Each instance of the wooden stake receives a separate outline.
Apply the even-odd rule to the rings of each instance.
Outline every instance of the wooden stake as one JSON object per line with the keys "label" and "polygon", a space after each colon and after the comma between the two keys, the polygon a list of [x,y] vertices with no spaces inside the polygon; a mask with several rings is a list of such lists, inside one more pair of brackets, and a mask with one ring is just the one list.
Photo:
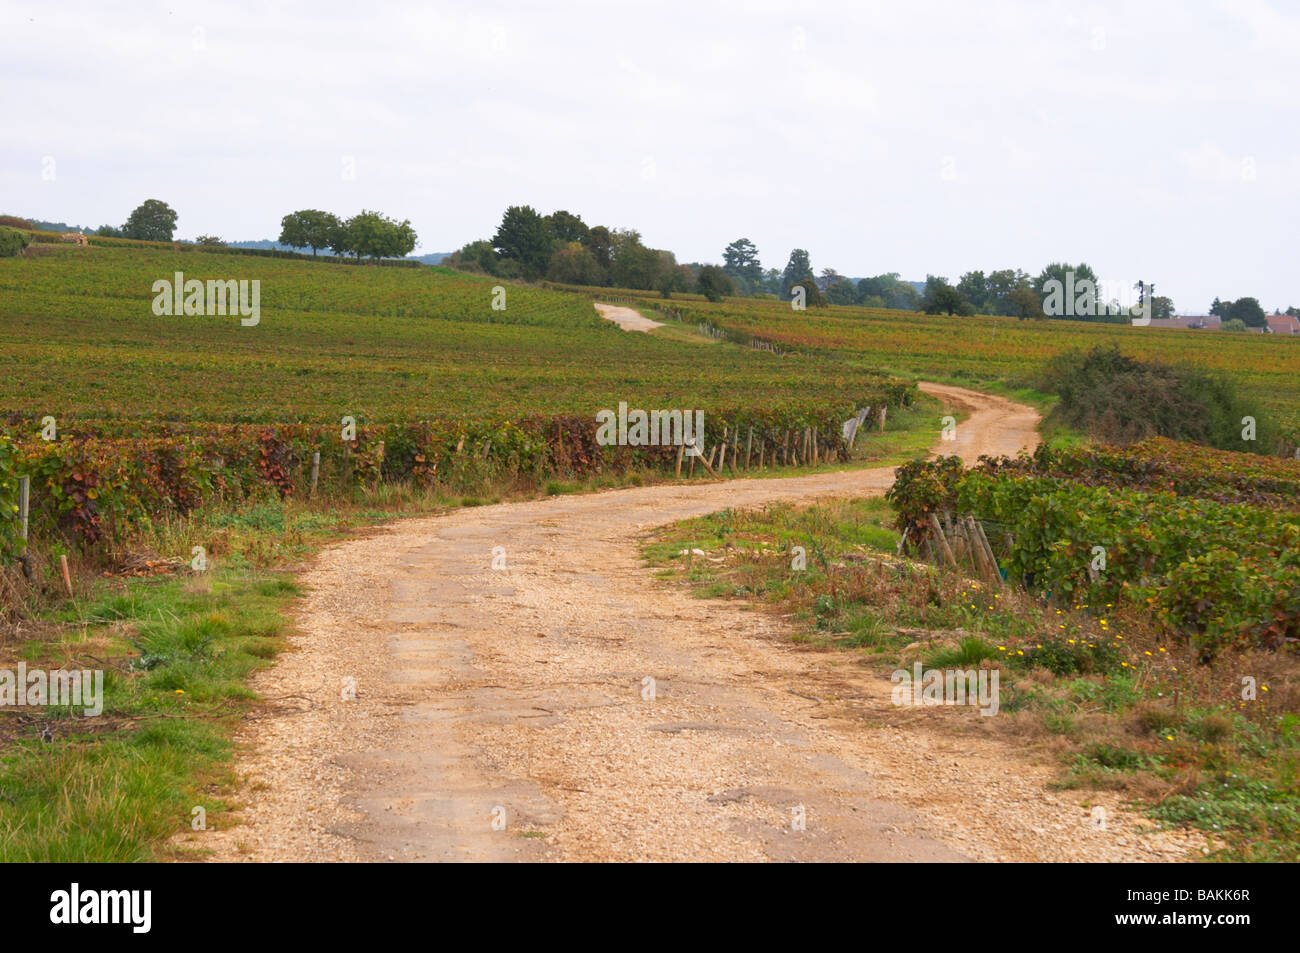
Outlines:
{"label": "wooden stake", "polygon": [[29,510],[30,476],[19,477],[19,513],[21,538],[24,542],[24,551],[26,547],[25,544],[28,538],[29,522]]}
{"label": "wooden stake", "polygon": [[753,439],[753,428],[752,426],[748,428],[748,432],[745,455],[744,467],[747,471],[750,467]]}
{"label": "wooden stake", "polygon": [[879,419],[879,430],[882,434],[885,430],[886,420],[886,406],[882,406],[880,410]]}
{"label": "wooden stake", "polygon": [[66,554],[60,554],[60,562],[63,579],[69,596],[73,596],[73,591],[68,562]]}
{"label": "wooden stake", "polygon": [[679,444],[676,456],[675,471],[675,478],[679,480],[681,476],[682,462],[685,448],[685,444]]}
{"label": "wooden stake", "polygon": [[956,561],[953,552],[949,545],[942,528],[936,515],[932,512],[929,516],[929,524],[934,536],[936,542],[943,556],[945,563],[949,565],[956,566]]}
{"label": "wooden stake", "polygon": [[313,455],[310,479],[309,498],[314,497],[317,488],[321,458],[320,451],[315,451]]}

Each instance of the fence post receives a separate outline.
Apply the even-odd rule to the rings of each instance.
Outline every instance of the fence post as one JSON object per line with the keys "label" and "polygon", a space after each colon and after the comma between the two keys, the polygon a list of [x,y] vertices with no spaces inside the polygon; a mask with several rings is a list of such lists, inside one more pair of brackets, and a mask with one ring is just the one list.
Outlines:
{"label": "fence post", "polygon": [[30,477],[22,475],[19,479],[19,515],[21,527],[21,538],[24,543],[24,553],[26,549],[26,542],[28,538]]}
{"label": "fence post", "polygon": [[313,498],[316,492],[320,465],[320,451],[316,450],[313,455],[310,479],[309,499]]}

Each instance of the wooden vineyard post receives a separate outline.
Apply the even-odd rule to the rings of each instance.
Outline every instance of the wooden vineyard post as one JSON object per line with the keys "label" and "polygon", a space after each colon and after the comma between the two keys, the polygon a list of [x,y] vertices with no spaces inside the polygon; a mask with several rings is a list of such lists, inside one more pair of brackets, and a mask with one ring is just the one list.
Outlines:
{"label": "wooden vineyard post", "polygon": [[883,433],[885,431],[886,421],[886,406],[882,406],[880,410],[879,419],[879,432]]}
{"label": "wooden vineyard post", "polygon": [[745,455],[744,467],[747,471],[750,467],[752,447],[753,443],[753,428],[752,426],[748,428],[748,432]]}
{"label": "wooden vineyard post", "polygon": [[994,587],[1001,588],[1002,580],[997,561],[982,525],[979,521],[971,517],[972,523],[983,549],[990,568]]}
{"label": "wooden vineyard post", "polygon": [[66,554],[60,554],[60,562],[62,577],[64,581],[67,592],[69,596],[73,596],[73,591],[68,562]]}
{"label": "wooden vineyard post", "polygon": [[675,478],[680,479],[681,475],[682,463],[685,447],[684,443],[678,445],[678,450],[676,455],[675,472]]}
{"label": "wooden vineyard post", "polygon": [[19,478],[19,509],[20,531],[24,553],[26,550],[26,543],[28,539],[29,515],[30,477],[25,475]]}
{"label": "wooden vineyard post", "polygon": [[942,553],[945,563],[952,566],[956,566],[956,560],[945,536],[942,528],[936,515],[932,512],[929,516],[929,524],[938,547]]}
{"label": "wooden vineyard post", "polygon": [[313,498],[316,492],[318,482],[320,465],[320,451],[316,450],[313,454],[310,478],[309,499]]}
{"label": "wooden vineyard post", "polygon": [[19,556],[24,576],[30,582],[34,581],[34,574],[31,556],[27,550],[27,546],[29,527],[30,476],[20,476],[19,481],[19,510],[20,532],[22,543],[22,551]]}

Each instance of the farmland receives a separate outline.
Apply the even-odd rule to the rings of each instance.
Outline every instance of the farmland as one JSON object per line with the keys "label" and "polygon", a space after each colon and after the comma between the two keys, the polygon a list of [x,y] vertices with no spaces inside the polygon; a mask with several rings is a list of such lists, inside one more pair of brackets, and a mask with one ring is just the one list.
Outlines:
{"label": "farmland", "polygon": [[757,337],[782,348],[821,355],[850,369],[870,368],[888,373],[981,386],[992,383],[1018,388],[1034,384],[1036,374],[1055,354],[1114,341],[1125,354],[1172,363],[1184,362],[1229,377],[1271,414],[1285,434],[1300,435],[1300,335],[1296,339],[1242,333],[1176,330],[1057,320],[1029,320],[986,316],[956,317],[855,307],[812,308],[796,315],[786,301],[735,298],[712,304],[699,296],[676,296],[671,303],[645,292],[586,289],[587,293],[635,298],[648,307],[670,307],[690,323],[708,322],[738,341]]}

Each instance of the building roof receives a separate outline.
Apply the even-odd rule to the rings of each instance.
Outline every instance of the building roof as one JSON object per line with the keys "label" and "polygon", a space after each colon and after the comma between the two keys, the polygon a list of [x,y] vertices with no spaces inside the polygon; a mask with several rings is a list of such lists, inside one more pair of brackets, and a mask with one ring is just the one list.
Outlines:
{"label": "building roof", "polygon": [[1266,319],[1268,326],[1273,333],[1300,334],[1300,319],[1293,315],[1267,315]]}

